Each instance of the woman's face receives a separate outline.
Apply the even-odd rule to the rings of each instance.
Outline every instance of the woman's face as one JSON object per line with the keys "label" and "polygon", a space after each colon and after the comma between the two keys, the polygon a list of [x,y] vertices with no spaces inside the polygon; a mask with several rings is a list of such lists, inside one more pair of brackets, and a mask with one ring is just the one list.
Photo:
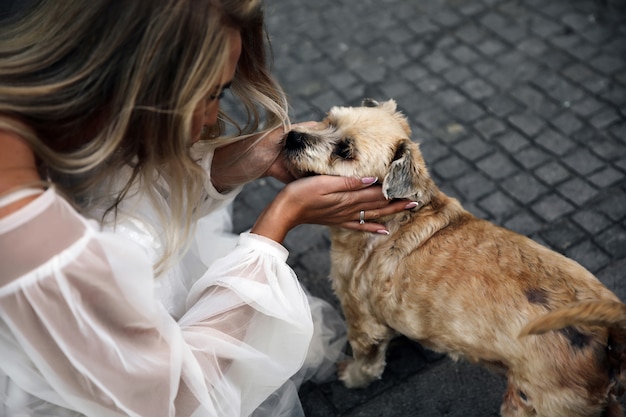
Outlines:
{"label": "woman's face", "polygon": [[197,108],[194,115],[192,137],[194,143],[201,139],[203,125],[212,126],[217,122],[219,103],[223,95],[225,89],[229,87],[233,79],[242,48],[241,36],[238,29],[228,28],[229,34],[230,51],[228,60],[224,68],[220,83],[216,85],[210,94]]}

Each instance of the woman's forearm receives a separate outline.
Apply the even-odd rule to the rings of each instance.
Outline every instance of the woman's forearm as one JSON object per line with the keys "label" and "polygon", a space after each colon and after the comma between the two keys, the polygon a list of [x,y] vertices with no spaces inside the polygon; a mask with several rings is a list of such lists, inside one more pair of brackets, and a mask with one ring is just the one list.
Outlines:
{"label": "woman's forearm", "polygon": [[224,193],[238,186],[267,175],[268,171],[281,153],[282,147],[280,143],[283,135],[283,130],[280,128],[268,133],[261,133],[228,145],[220,147],[215,150],[211,167],[211,179],[214,187],[220,192]]}

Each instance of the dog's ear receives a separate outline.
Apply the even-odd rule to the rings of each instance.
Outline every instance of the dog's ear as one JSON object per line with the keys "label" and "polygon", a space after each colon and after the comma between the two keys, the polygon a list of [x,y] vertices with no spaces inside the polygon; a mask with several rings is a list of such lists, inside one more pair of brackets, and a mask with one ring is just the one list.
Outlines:
{"label": "dog's ear", "polygon": [[362,107],[378,107],[392,114],[396,113],[397,107],[397,103],[392,99],[381,103],[371,98],[365,98],[362,102]]}
{"label": "dog's ear", "polygon": [[377,107],[379,106],[379,102],[371,98],[366,98],[362,101],[361,105],[364,107]]}
{"label": "dog's ear", "polygon": [[401,125],[407,136],[411,136],[411,130],[408,121],[404,115],[399,111],[397,111],[397,104],[395,100],[391,99],[387,101],[381,103],[371,98],[367,98],[362,101],[362,106],[367,107],[374,107],[378,108],[387,112],[395,118],[397,122]]}
{"label": "dog's ear", "polygon": [[390,165],[388,172],[383,181],[382,185],[383,193],[387,199],[405,198],[414,201],[421,200],[424,205],[430,200],[434,192],[434,184],[429,175],[419,148],[417,144],[407,139],[400,141],[397,146],[394,157]]}

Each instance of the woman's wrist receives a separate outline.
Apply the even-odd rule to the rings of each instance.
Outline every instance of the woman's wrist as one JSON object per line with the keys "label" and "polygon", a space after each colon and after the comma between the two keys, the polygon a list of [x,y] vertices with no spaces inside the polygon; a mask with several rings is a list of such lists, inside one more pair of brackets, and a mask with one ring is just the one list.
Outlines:
{"label": "woman's wrist", "polygon": [[279,194],[265,209],[260,215],[251,230],[251,233],[257,234],[273,240],[278,243],[282,244],[287,234],[293,227],[298,225],[293,219],[298,217],[293,215],[292,211],[289,206]]}

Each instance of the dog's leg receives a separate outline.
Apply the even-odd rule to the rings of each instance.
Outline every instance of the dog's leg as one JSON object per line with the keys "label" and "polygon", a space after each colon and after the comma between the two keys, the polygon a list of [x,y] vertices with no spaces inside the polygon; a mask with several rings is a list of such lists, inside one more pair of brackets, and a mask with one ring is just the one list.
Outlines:
{"label": "dog's leg", "polygon": [[380,324],[369,323],[366,327],[367,331],[350,328],[348,333],[348,337],[353,352],[354,360],[339,365],[339,378],[347,388],[357,388],[366,386],[375,379],[380,379],[386,365],[385,358],[386,351],[389,343],[394,334],[388,327]]}

